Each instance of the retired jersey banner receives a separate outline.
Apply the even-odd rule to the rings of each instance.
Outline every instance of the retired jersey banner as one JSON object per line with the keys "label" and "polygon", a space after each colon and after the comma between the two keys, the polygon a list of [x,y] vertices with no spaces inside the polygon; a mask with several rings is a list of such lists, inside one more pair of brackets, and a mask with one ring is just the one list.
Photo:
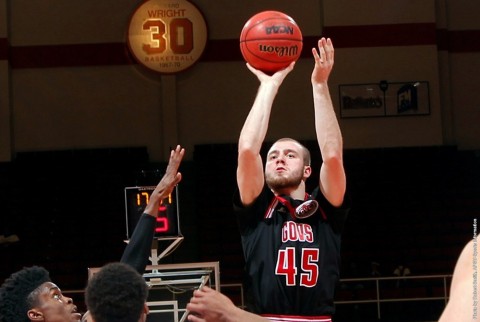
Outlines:
{"label": "retired jersey banner", "polygon": [[193,4],[185,0],[147,0],[140,5],[131,17],[128,32],[128,45],[131,52],[139,63],[152,70],[161,73],[176,73],[191,67],[201,56],[205,48],[207,40],[207,26],[202,14]]}

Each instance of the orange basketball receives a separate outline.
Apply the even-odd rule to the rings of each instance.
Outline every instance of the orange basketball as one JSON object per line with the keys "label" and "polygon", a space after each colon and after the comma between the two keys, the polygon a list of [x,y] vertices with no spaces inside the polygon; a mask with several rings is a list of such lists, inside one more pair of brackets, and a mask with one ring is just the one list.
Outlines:
{"label": "orange basketball", "polygon": [[245,23],[240,36],[240,49],[245,60],[252,66],[268,74],[272,74],[279,70],[287,67],[292,61],[296,61],[300,56],[303,45],[303,40],[301,30],[294,20],[290,16],[278,11],[263,11],[253,16]]}

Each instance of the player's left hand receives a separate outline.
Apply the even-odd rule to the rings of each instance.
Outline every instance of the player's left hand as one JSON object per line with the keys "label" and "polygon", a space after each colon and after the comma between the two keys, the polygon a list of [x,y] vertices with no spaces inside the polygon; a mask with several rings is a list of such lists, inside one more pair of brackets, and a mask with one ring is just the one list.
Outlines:
{"label": "player's left hand", "polygon": [[144,211],[146,213],[157,217],[158,211],[158,205],[160,201],[168,197],[172,192],[176,185],[180,182],[182,178],[182,174],[178,170],[179,167],[185,153],[185,149],[178,145],[175,149],[171,151],[168,165],[166,171],[164,175],[152,193],[149,201]]}
{"label": "player's left hand", "polygon": [[315,64],[311,77],[312,84],[324,83],[328,81],[329,76],[334,64],[334,48],[331,39],[322,37],[318,42],[318,52],[316,48],[312,48],[312,53],[314,58]]}

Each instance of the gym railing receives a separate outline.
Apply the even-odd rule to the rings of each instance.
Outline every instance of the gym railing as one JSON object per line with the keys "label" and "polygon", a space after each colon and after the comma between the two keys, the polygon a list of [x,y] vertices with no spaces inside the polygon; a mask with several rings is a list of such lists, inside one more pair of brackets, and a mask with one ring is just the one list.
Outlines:
{"label": "gym railing", "polygon": [[[339,284],[337,288],[335,304],[338,306],[344,305],[367,304],[376,304],[376,314],[379,321],[382,317],[382,304],[396,302],[444,301],[445,306],[448,301],[449,291],[452,275],[429,275],[394,277],[351,278],[340,279]],[[220,284],[220,288],[224,294],[231,298],[238,307],[245,308],[244,295],[244,289],[242,283],[232,283],[228,284]],[[62,292],[68,296],[83,297],[84,290],[67,290]]]}

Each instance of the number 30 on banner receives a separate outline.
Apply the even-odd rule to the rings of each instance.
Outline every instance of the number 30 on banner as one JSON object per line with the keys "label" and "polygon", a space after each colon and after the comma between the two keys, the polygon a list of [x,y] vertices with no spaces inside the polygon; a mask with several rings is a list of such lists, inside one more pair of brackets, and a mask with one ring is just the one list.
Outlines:
{"label": "number 30 on banner", "polygon": [[149,0],[141,4],[131,17],[128,32],[128,46],[135,59],[141,64],[154,71],[162,73],[176,73],[188,68],[198,61],[205,49],[207,38],[207,29],[205,21],[199,10],[192,4],[185,0],[170,1],[162,0]]}

